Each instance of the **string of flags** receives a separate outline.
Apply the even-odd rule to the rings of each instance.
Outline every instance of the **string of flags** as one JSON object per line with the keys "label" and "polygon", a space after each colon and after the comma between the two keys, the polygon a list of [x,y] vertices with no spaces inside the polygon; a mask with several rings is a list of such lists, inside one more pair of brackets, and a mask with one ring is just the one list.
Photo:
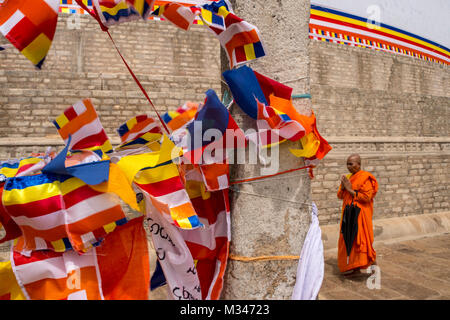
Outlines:
{"label": "string of flags", "polygon": [[[46,152],[0,162],[0,225],[6,232],[0,243],[13,240],[10,261],[0,264],[0,299],[148,299],[149,291],[166,284],[172,298],[182,300],[219,299],[222,291],[231,238],[229,191],[230,185],[228,151],[246,147],[251,142],[265,149],[287,141],[300,141],[303,149],[290,149],[294,156],[304,158],[307,166],[313,168],[332,149],[318,132],[314,113],[310,116],[300,115],[292,105],[292,89],[241,64],[265,56],[258,29],[236,16],[227,0],[214,1],[190,7],[171,2],[154,9],[154,0],[92,0],[93,14],[105,28],[154,14],[187,31],[198,15],[207,27],[214,32],[227,53],[231,69],[223,74],[236,104],[257,123],[257,134],[246,135],[213,90],[206,90],[203,103],[188,102],[176,110],[167,112],[161,117],[162,123],[145,114],[134,116],[116,129],[121,141],[119,146],[113,147],[91,100],[83,98],[62,112],[52,123],[66,145],[59,153]],[[0,9],[0,30],[12,44],[38,68],[42,67],[55,32],[59,0],[20,0],[7,2]],[[144,223],[148,224],[158,261],[154,273],[150,272],[148,247]],[[209,132],[215,132],[211,139],[205,139]],[[171,131],[163,132],[162,124]]]}

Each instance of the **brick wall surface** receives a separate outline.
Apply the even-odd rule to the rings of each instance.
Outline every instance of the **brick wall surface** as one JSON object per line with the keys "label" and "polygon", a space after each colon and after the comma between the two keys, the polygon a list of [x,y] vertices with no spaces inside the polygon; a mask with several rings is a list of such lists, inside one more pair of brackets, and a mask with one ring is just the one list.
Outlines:
{"label": "brick wall surface", "polygon": [[[78,16],[78,26],[72,15],[60,14],[54,41],[41,71],[35,69],[33,65],[14,48],[0,52],[0,137],[29,137],[50,136],[58,134],[50,122],[66,108],[82,98],[91,98],[109,136],[116,136],[115,129],[133,116],[144,113],[155,116],[150,105],[128,72],[106,33],[102,32],[97,23],[89,16]],[[220,93],[220,46],[218,40],[203,26],[195,25],[188,31],[181,30],[164,21],[135,21],[111,27],[110,32],[120,50],[148,93],[155,106],[161,113],[177,108],[187,101],[202,102],[207,89],[212,88]]]}
{"label": "brick wall surface", "polygon": [[336,196],[340,175],[347,174],[346,159],[351,153],[359,152],[363,159],[363,169],[372,172],[378,180],[380,188],[375,200],[374,219],[400,216],[449,211],[450,186],[450,90],[450,72],[448,66],[371,50],[310,40],[310,69],[312,102],[320,132],[334,148],[316,169],[316,176],[312,183],[312,197],[318,206],[321,224],[334,224],[339,222],[342,203]]}

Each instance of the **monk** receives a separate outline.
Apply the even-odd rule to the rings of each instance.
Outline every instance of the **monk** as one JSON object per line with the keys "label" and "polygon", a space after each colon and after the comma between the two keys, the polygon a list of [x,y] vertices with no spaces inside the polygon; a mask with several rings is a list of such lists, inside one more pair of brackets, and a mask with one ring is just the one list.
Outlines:
{"label": "monk", "polygon": [[345,244],[342,233],[340,233],[338,244],[338,267],[342,273],[347,274],[359,273],[361,269],[365,269],[374,263],[376,259],[376,253],[372,245],[374,239],[372,219],[373,215],[373,200],[378,190],[378,184],[376,179],[371,173],[361,170],[361,157],[357,154],[351,154],[347,160],[347,168],[350,174],[341,176],[341,183],[337,195],[338,198],[343,200],[341,219],[342,226],[342,218],[345,206],[354,203],[361,209],[358,219],[358,233],[353,243],[349,258],[347,260],[347,253]]}

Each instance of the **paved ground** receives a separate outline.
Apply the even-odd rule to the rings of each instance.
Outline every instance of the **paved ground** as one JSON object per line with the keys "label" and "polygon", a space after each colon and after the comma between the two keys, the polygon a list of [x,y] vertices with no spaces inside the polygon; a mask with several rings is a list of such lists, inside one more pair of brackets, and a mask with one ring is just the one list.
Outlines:
{"label": "paved ground", "polygon": [[378,285],[374,271],[370,274],[363,274],[348,276],[341,275],[337,267],[336,250],[325,251],[325,272],[323,284],[319,296],[319,300],[360,300],[371,299],[394,300],[431,300],[450,300],[450,233],[413,240],[380,244],[375,243],[374,247],[377,253],[377,263],[380,275]]}

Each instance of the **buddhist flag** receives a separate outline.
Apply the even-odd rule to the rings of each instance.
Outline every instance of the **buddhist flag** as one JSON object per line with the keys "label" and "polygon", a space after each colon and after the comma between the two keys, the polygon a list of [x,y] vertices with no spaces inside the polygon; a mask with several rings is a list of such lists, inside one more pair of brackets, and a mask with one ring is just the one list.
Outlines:
{"label": "buddhist flag", "polygon": [[151,200],[147,195],[145,198],[145,208],[147,216],[148,226],[159,263],[164,273],[164,277],[169,287],[173,299],[178,300],[201,300],[202,297],[199,278],[194,261],[186,244],[178,228],[176,227],[163,217],[153,205]]}
{"label": "buddhist flag", "polygon": [[81,149],[87,149],[97,152],[101,158],[104,153],[112,152],[112,146],[108,137],[100,121],[93,105],[90,99],[85,99],[79,101],[72,106],[68,108],[59,116],[53,122],[63,140],[67,143],[70,134],[72,138],[69,148],[74,150]]}
{"label": "buddhist flag", "polygon": [[186,150],[182,156],[192,164],[208,163],[223,163],[227,157],[227,150],[233,150],[241,147],[245,147],[245,139],[244,134],[234,120],[226,107],[222,104],[214,90],[211,89],[206,92],[206,98],[203,106],[197,113],[193,122],[189,123],[186,128],[188,132],[186,145],[182,145]]}
{"label": "buddhist flag", "polygon": [[209,25],[211,30],[215,33],[222,47],[223,47],[227,54],[231,68],[255,59],[265,56],[265,52],[258,29],[253,25],[240,18],[230,11],[231,6],[226,1],[219,1],[216,3],[213,2],[202,6],[202,8],[206,9],[218,14],[224,18],[225,28]]}
{"label": "buddhist flag", "polygon": [[104,192],[100,189],[102,184],[92,187],[75,177],[57,175],[50,173],[43,173],[38,175],[10,178],[4,186],[2,204],[5,211],[19,227],[23,233],[17,242],[17,250],[23,251],[48,249],[57,252],[64,252],[73,249],[80,253],[86,252],[91,248],[99,245],[106,235],[114,230],[116,226],[124,224],[128,221],[121,207],[120,200],[116,194],[109,192]]}
{"label": "buddhist flag", "polygon": [[51,46],[56,29],[60,0],[14,0],[3,3],[0,7],[0,32],[28,59],[38,68],[40,69]]}
{"label": "buddhist flag", "polygon": [[7,178],[16,176],[21,173],[29,169],[39,162],[43,161],[43,157],[27,157],[19,159],[0,162],[0,178],[2,177]]}
{"label": "buddhist flag", "polygon": [[117,131],[121,139],[122,143],[116,150],[122,149],[137,148],[152,142],[159,141],[162,136],[162,131],[160,125],[153,118],[146,115],[139,115],[132,118],[118,128]]}
{"label": "buddhist flag", "polygon": [[199,103],[187,102],[185,104],[174,111],[169,111],[162,116],[163,120],[172,131],[176,130],[183,127],[194,118],[197,111],[199,107]]}
{"label": "buddhist flag", "polygon": [[152,11],[153,5],[155,1],[156,0],[126,0],[126,2],[134,8],[144,20],[148,19],[148,18]]}
{"label": "buddhist flag", "polygon": [[193,230],[179,230],[187,245],[196,265],[196,270],[200,282],[202,297],[203,300],[218,300],[222,291],[224,278],[229,252],[229,246],[231,238],[230,225],[230,211],[228,193],[228,189],[212,192],[208,192],[203,182],[203,179],[199,171],[191,165],[187,165],[185,169],[186,175],[186,189],[193,204],[201,220],[205,227]]}
{"label": "buddhist flag", "polygon": [[11,262],[13,271],[24,290],[25,297],[29,300],[103,300],[103,297],[96,253],[94,248],[91,254],[79,255],[73,250],[63,253],[59,253],[47,250],[32,251],[28,257],[16,251],[13,251]]}
{"label": "buddhist flag", "polygon": [[190,8],[175,2],[171,2],[157,8],[152,14],[153,15],[164,18],[183,30],[188,30],[193,23],[195,19],[196,15]]}
{"label": "buddhist flag", "polygon": [[125,0],[93,0],[93,4],[95,9],[100,17],[101,21],[105,26],[109,26],[135,20],[140,19],[140,15],[133,7],[129,6]]}

